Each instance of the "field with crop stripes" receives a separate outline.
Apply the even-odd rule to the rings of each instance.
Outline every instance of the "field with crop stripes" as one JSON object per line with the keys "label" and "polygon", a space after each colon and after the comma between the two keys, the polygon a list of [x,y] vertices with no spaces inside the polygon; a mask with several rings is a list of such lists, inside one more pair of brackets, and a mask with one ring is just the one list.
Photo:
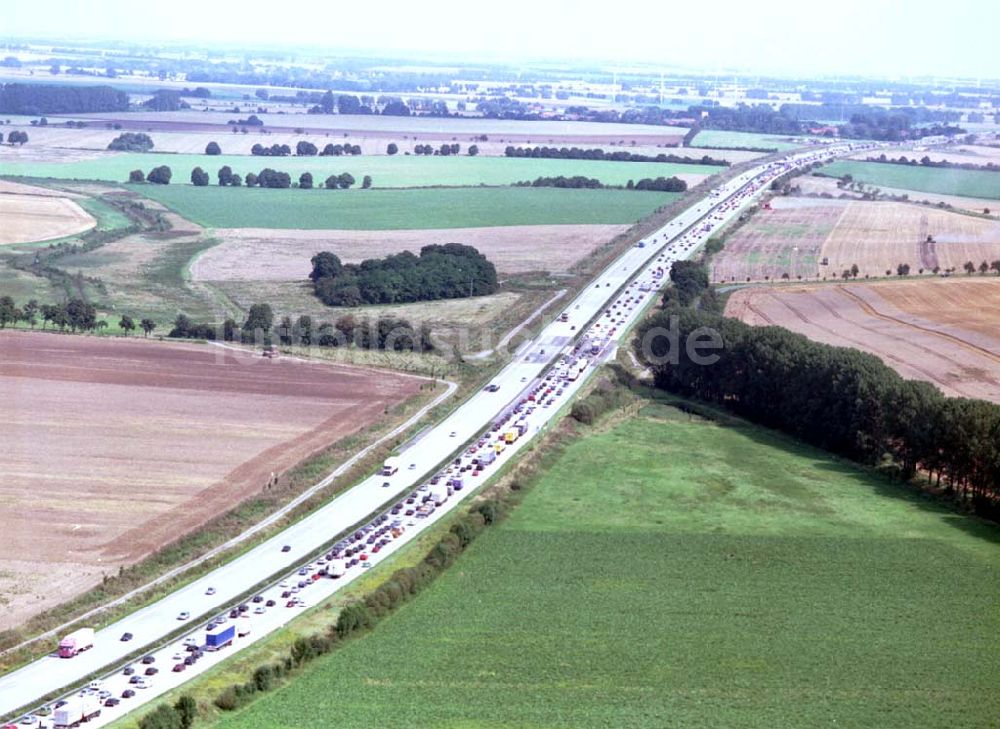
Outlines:
{"label": "field with crop stripes", "polygon": [[233,228],[276,228],[366,230],[383,230],[559,224],[630,224],[678,198],[679,194],[609,190],[534,188],[448,188],[393,190],[288,190],[148,185],[134,188],[171,208],[184,217],[208,227]]}
{"label": "field with crop stripes", "polygon": [[846,464],[753,426],[712,424],[657,403],[626,423],[571,443],[506,522],[482,535],[443,577],[369,634],[316,661],[295,681],[216,723],[220,727],[326,727],[334,715],[338,727],[399,726],[681,726],[692,727],[827,726],[931,727],[989,725],[1000,707],[994,686],[1000,663],[991,646],[1000,624],[1000,594],[995,577],[1000,561],[995,530],[933,507]]}

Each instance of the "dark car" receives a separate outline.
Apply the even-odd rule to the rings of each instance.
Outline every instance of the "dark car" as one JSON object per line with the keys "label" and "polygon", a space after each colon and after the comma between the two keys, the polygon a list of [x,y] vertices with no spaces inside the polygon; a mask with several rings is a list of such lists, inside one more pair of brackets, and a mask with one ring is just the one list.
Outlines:
{"label": "dark car", "polygon": [[126,642],[132,640],[133,636],[133,634],[129,632],[124,632],[120,639],[122,642]]}
{"label": "dark car", "polygon": [[234,619],[238,617],[239,617],[240,613],[239,609],[235,608],[230,611],[229,616],[229,617]]}
{"label": "dark car", "polygon": [[104,707],[113,707],[119,704],[120,700],[114,697],[110,697],[104,701]]}
{"label": "dark car", "polygon": [[196,661],[197,659],[192,655],[190,655],[184,658],[183,664],[187,666],[193,665]]}
{"label": "dark car", "polygon": [[237,609],[239,614],[246,613],[249,609],[249,605],[247,604],[241,604]]}
{"label": "dark car", "polygon": [[259,603],[263,601],[263,599],[264,599],[262,595],[257,595],[252,598],[252,602],[255,603]]}
{"label": "dark car", "polygon": [[134,684],[132,685],[139,683],[142,679],[142,677],[138,675],[134,675],[130,677],[129,684]]}
{"label": "dark car", "polygon": [[286,590],[281,593],[281,597],[282,599],[286,599],[290,597],[292,593],[290,591]]}
{"label": "dark car", "polygon": [[271,608],[269,607],[274,607],[276,603],[273,599],[270,599],[266,601],[265,606]]}
{"label": "dark car", "polygon": [[282,546],[281,551],[285,553],[290,552],[291,548],[290,545],[286,545]]}
{"label": "dark car", "polygon": [[182,662],[174,665],[172,671],[176,673],[183,672],[187,668],[187,664]]}
{"label": "dark car", "polygon": [[129,665],[130,666],[126,666],[123,670],[123,675],[130,676],[134,674],[135,670],[133,666]]}
{"label": "dark car", "polygon": [[157,674],[158,672],[158,668],[151,666],[145,670],[144,674],[147,676],[152,676]]}
{"label": "dark car", "polygon": [[122,698],[126,699],[134,697],[135,693],[134,691],[130,689],[126,689],[122,694]]}
{"label": "dark car", "polygon": [[141,663],[146,665],[151,664],[155,662],[155,656],[151,655],[146,655],[148,656],[143,657],[141,661]]}

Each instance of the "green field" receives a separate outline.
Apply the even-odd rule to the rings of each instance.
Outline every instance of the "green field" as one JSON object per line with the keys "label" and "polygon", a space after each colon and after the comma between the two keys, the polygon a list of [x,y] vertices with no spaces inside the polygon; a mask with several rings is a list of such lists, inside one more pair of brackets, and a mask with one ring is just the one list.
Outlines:
{"label": "green field", "polygon": [[572,442],[505,523],[483,534],[443,577],[368,634],[312,664],[302,676],[218,723],[226,729],[252,727],[317,728],[382,726],[739,727],[940,727],[992,725],[1000,708],[1000,660],[992,646],[1000,624],[997,530],[942,510],[825,454],[754,427],[696,421],[664,405],[649,405],[640,415],[610,430]]}
{"label": "green field", "polygon": [[311,172],[318,186],[330,175],[349,172],[360,185],[364,175],[371,175],[375,187],[506,185],[543,176],[562,176],[584,175],[610,185],[625,185],[629,179],[715,174],[725,168],[693,164],[545,159],[523,159],[500,157],[434,156],[282,157],[217,156],[149,153],[145,154],[108,154],[95,159],[67,163],[5,162],[0,165],[0,174],[14,176],[47,177],[63,179],[92,179],[119,182],[127,181],[130,170],[140,169],[147,173],[155,166],[168,165],[173,173],[171,184],[190,184],[191,170],[198,165],[209,173],[212,184],[216,183],[218,169],[225,165],[245,178],[247,172],[257,173],[266,167],[289,173],[295,182],[302,172]]}
{"label": "green field", "polygon": [[821,173],[839,178],[848,173],[857,181],[876,186],[943,194],[990,199],[1000,199],[1000,173],[988,171],[925,167],[847,160],[834,162],[822,168]]}
{"label": "green field", "polygon": [[708,130],[703,130],[697,134],[691,146],[696,147],[738,147],[768,149],[775,149],[782,151],[794,149],[805,145],[804,137],[801,142],[788,141],[795,138],[782,135],[774,135],[739,132]]}
{"label": "green field", "polygon": [[632,223],[677,198],[679,194],[608,190],[502,187],[332,191],[328,190],[266,189],[144,185],[133,188],[169,207],[185,217],[207,227],[240,227],[371,230],[380,229],[418,229],[518,225],[599,223],[606,224]]}

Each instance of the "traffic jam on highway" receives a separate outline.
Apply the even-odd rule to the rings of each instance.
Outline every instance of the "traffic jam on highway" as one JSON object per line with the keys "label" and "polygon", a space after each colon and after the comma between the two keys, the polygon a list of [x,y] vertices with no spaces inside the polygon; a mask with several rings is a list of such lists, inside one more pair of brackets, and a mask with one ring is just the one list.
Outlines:
{"label": "traffic jam on highway", "polygon": [[[496,380],[484,389],[497,397],[496,417],[427,479],[393,499],[377,515],[367,520],[306,564],[297,567],[275,583],[182,636],[69,695],[19,719],[20,726],[69,727],[86,720],[91,727],[105,725],[217,664],[233,652],[282,627],[305,608],[326,600],[341,587],[386,558],[456,506],[540,431],[583,385],[594,367],[613,355],[618,342],[652,302],[668,275],[672,262],[686,258],[712,234],[739,214],[760,190],[787,171],[853,149],[845,146],[802,154],[743,174],[716,189],[702,201],[635,245],[595,280],[591,290],[608,289],[608,298],[596,313],[574,302],[549,325],[560,332],[571,331],[574,337],[557,337],[547,341],[568,341],[547,359],[552,364],[534,379],[522,377],[512,398]],[[405,453],[386,459],[379,475],[386,493],[398,493],[394,481],[417,470]],[[94,646],[94,630],[83,629],[62,639],[58,655],[69,658]],[[611,296],[612,281],[629,281]],[[177,614],[178,623],[185,623],[191,616],[185,611]],[[131,632],[119,638],[125,644],[133,639]],[[282,544],[281,552],[291,552],[291,544]],[[204,594],[213,596],[215,588],[208,585]],[[639,270],[631,280],[622,277]]]}

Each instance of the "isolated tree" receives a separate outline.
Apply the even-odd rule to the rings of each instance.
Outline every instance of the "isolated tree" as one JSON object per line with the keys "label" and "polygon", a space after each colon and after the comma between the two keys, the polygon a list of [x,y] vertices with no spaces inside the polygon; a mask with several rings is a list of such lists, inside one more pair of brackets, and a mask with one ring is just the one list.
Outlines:
{"label": "isolated tree", "polygon": [[972,275],[976,268],[974,263],[968,260],[963,266],[963,267],[968,275]]}
{"label": "isolated tree", "polygon": [[230,186],[236,187],[240,187],[242,183],[242,177],[238,174],[233,174],[230,180]]}
{"label": "isolated tree", "polygon": [[982,275],[985,275],[989,270],[989,265],[985,260],[980,263],[979,270]]}
{"label": "isolated tree", "polygon": [[479,147],[475,144],[471,144],[467,152],[468,156],[476,156],[479,152]]}
{"label": "isolated tree", "polygon": [[394,155],[398,153],[398,146],[394,143],[389,143],[387,146],[387,155]]}
{"label": "isolated tree", "polygon": [[362,182],[362,189],[370,189],[372,185],[372,179],[370,175],[364,175]]}
{"label": "isolated tree", "polygon": [[20,317],[20,313],[17,309],[14,300],[10,295],[0,296],[0,329],[5,328],[7,324],[15,324]]}
{"label": "isolated tree", "polygon": [[141,169],[137,169],[130,172],[128,181],[131,183],[143,183],[145,180],[145,175]]}
{"label": "isolated tree", "polygon": [[147,176],[147,182],[166,185],[171,181],[172,174],[170,167],[165,165],[154,167]]}
{"label": "isolated tree", "polygon": [[245,182],[246,187],[255,187],[258,183],[258,179],[256,174],[252,172],[246,173]]}
{"label": "isolated tree", "polygon": [[136,326],[132,317],[127,315],[123,315],[119,322],[119,326],[124,332],[127,337],[130,332],[134,330]]}
{"label": "isolated tree", "polygon": [[327,189],[337,189],[339,186],[339,176],[335,175],[331,175],[325,180],[324,185]]}
{"label": "isolated tree", "polygon": [[36,318],[39,311],[39,305],[36,299],[32,299],[27,302],[23,309],[22,318],[33,329],[36,323]]}
{"label": "isolated tree", "polygon": [[195,167],[191,173],[191,181],[194,186],[208,186],[210,179],[208,173],[204,171],[201,167]]}
{"label": "isolated tree", "polygon": [[990,268],[995,271],[1000,276],[1000,260],[995,260],[990,264]]}
{"label": "isolated tree", "polygon": [[338,185],[343,189],[347,189],[351,187],[356,181],[354,177],[349,173],[345,172],[338,176]]}
{"label": "isolated tree", "polygon": [[273,323],[273,312],[269,304],[263,303],[258,303],[251,305],[247,317],[242,327],[245,332],[253,332],[258,329],[266,333],[270,331]]}
{"label": "isolated tree", "polygon": [[143,318],[140,323],[140,325],[144,333],[144,336],[147,336],[154,331],[156,327],[156,323],[151,319],[147,318]]}
{"label": "isolated tree", "polygon": [[219,169],[217,173],[218,181],[219,186],[226,186],[232,184],[233,173],[229,165],[225,165]]}
{"label": "isolated tree", "polygon": [[859,268],[856,264],[852,264],[851,268],[850,269],[851,276],[855,278],[859,275]]}
{"label": "isolated tree", "polygon": [[302,189],[313,189],[313,178],[312,174],[308,172],[305,172],[300,175],[299,182],[299,187]]}
{"label": "isolated tree", "polygon": [[218,143],[214,141],[208,143],[205,149],[205,154],[215,156],[221,154],[221,149]]}

